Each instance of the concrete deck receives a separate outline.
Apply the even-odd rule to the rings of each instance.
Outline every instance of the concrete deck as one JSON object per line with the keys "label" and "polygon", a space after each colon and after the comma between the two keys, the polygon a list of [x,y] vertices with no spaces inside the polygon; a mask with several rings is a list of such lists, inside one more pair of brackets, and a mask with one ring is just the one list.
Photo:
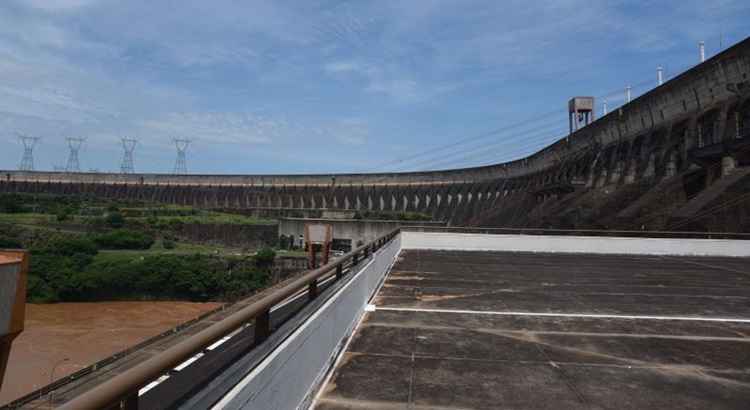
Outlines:
{"label": "concrete deck", "polygon": [[366,315],[316,403],[317,410],[360,409],[729,409],[747,409],[750,404],[750,258],[731,258],[587,255],[404,250],[373,302],[376,310]]}

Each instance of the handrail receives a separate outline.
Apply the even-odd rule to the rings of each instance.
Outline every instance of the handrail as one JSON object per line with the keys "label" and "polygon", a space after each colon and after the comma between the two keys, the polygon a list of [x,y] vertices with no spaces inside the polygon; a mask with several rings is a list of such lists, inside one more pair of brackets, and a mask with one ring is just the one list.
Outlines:
{"label": "handrail", "polygon": [[173,327],[134,345],[126,348],[68,375],[58,379],[51,383],[3,405],[0,409],[14,409],[23,407],[26,404],[43,397],[47,394],[67,384],[129,355],[136,351],[186,328],[210,316],[218,313],[232,307],[237,301],[231,301],[229,302]]}
{"label": "handrail", "polygon": [[62,409],[73,410],[109,408],[119,402],[124,403],[136,399],[138,389],[165,373],[249,321],[255,320],[255,339],[259,342],[267,338],[270,332],[269,323],[269,311],[276,305],[306,288],[313,292],[319,280],[334,272],[340,278],[345,264],[349,262],[353,265],[366,258],[373,252],[391,241],[401,231],[397,229],[367,244],[361,246],[335,261],[306,273],[288,284],[196,334],[95,387],[58,407]]}

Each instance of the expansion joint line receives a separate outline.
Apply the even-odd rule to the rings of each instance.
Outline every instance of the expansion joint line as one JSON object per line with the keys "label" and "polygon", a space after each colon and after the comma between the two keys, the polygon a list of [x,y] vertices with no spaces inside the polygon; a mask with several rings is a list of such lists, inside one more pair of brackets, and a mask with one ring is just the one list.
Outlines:
{"label": "expansion joint line", "polygon": [[750,323],[750,319],[738,318],[707,317],[695,316],[670,316],[636,315],[598,314],[572,313],[525,312],[519,311],[487,311],[465,310],[441,309],[417,308],[383,307],[372,305],[368,308],[372,311],[393,311],[410,312],[433,313],[456,314],[490,315],[501,316],[550,317],[607,319],[643,320],[686,321],[711,322],[732,323]]}

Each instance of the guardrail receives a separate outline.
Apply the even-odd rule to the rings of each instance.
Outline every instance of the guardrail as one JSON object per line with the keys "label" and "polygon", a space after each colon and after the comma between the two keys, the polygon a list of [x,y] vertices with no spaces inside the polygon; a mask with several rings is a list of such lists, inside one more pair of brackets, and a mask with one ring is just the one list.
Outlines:
{"label": "guardrail", "polygon": [[354,266],[391,241],[399,233],[397,229],[381,237],[356,249],[335,261],[317,269],[311,270],[292,282],[185,340],[171,347],[157,355],[114,377],[62,405],[61,409],[75,410],[88,409],[111,409],[115,408],[132,410],[138,408],[138,390],[171,369],[247,323],[254,321],[254,332],[255,344],[259,344],[271,335],[270,313],[273,308],[282,302],[305,291],[311,300],[319,296],[318,283],[333,277],[335,281],[343,279],[346,266]]}
{"label": "guardrail", "polygon": [[213,309],[185,322],[179,324],[161,333],[113,354],[64,377],[60,378],[49,384],[39,389],[25,395],[3,406],[2,409],[11,409],[22,408],[27,404],[35,400],[39,400],[51,392],[71,382],[94,372],[143,348],[182,330],[210,316],[227,309],[239,301],[231,301],[217,308]]}

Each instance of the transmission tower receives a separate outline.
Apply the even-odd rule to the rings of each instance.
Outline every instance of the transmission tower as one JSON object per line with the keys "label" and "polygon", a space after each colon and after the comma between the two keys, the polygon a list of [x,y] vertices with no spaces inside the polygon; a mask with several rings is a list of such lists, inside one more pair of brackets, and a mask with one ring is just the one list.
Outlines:
{"label": "transmission tower", "polygon": [[134,163],[133,154],[137,144],[137,139],[123,137],[121,140],[122,145],[124,150],[121,165],[121,173],[126,174],[130,174],[134,173]]}
{"label": "transmission tower", "polygon": [[33,150],[40,138],[38,137],[31,137],[24,135],[20,134],[18,135],[19,141],[24,145],[24,151],[23,156],[21,162],[19,166],[19,170],[24,171],[33,171],[34,167]]}
{"label": "transmission tower", "polygon": [[80,149],[84,142],[86,138],[76,137],[67,137],[66,140],[69,148],[69,152],[67,161],[65,169],[66,172],[80,172],[79,153]]}
{"label": "transmission tower", "polygon": [[173,141],[177,150],[177,156],[173,174],[187,175],[186,151],[191,140],[185,139],[174,138]]}

